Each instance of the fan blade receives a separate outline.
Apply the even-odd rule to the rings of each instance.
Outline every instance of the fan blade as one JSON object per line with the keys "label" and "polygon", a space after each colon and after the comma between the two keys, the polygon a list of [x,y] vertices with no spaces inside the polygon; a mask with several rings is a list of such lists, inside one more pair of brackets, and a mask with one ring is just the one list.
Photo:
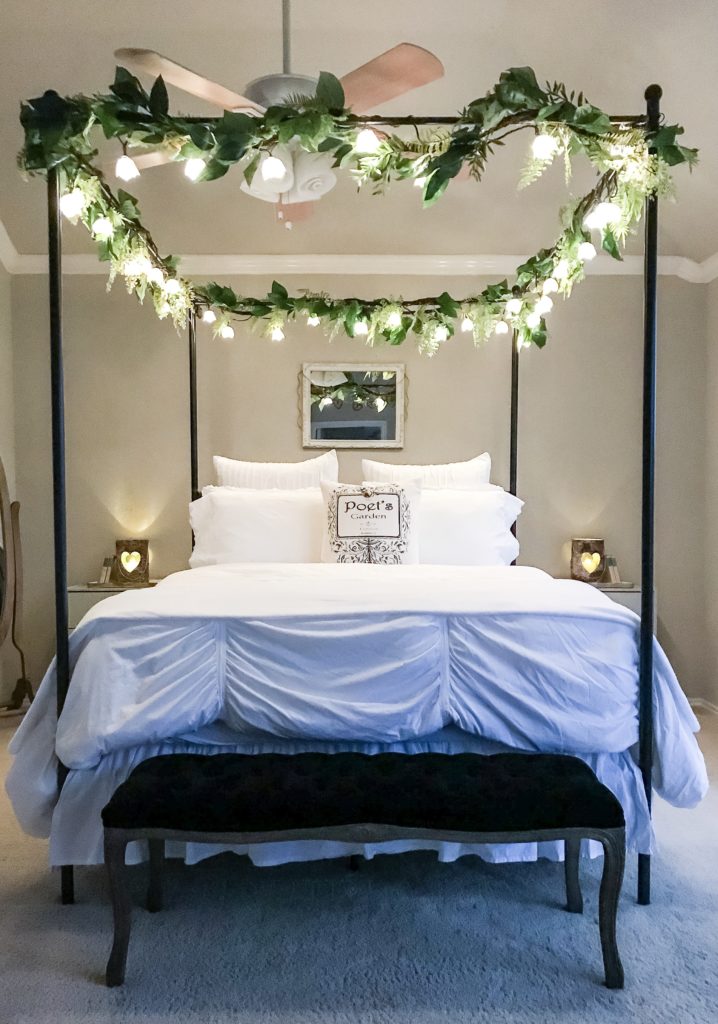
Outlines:
{"label": "fan blade", "polygon": [[280,202],[275,204],[276,221],[290,231],[294,224],[308,219],[313,213],[315,203],[310,201],[297,203],[287,204]]}
{"label": "fan blade", "polygon": [[428,50],[410,43],[401,43],[341,78],[347,104],[356,112],[365,112],[380,104],[444,76],[444,67],[437,57]]}
{"label": "fan blade", "polygon": [[122,48],[115,51],[115,57],[124,64],[136,71],[146,72],[156,77],[161,75],[166,83],[171,84],[192,95],[207,101],[221,108],[229,110],[240,110],[260,114],[264,113],[264,108],[254,103],[245,97],[205,78],[152,50],[133,48]]}

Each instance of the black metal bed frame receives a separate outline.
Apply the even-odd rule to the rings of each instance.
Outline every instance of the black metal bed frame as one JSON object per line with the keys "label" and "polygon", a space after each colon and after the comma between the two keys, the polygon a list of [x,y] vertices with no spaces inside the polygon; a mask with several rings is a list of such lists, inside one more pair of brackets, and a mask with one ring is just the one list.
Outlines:
{"label": "black metal bed frame", "polygon": [[[653,733],[653,654],[655,458],[658,242],[658,200],[654,195],[646,201],[644,260],[644,342],[642,443],[641,583],[641,618],[639,644],[639,765],[650,814],[652,802]],[[68,621],[65,446],[62,301],[62,236],[58,169],[50,168],[47,178],[49,302],[50,314],[51,400],[56,644],[57,717],[62,713],[70,683]],[[198,462],[196,315],[192,311],[188,317],[191,498],[199,497]],[[510,451],[509,490],[516,494],[518,459],[519,352],[515,333],[511,340]],[[640,123],[653,132],[660,126],[661,86],[651,85],[645,90],[646,114],[639,116],[613,116],[613,123]],[[650,904],[651,856],[639,853],[637,901],[644,906]],[[454,124],[456,117],[399,118],[374,118],[366,123]],[[61,899],[64,904],[74,903],[74,866],[61,866]],[[69,769],[59,761],[57,783],[61,791]]]}

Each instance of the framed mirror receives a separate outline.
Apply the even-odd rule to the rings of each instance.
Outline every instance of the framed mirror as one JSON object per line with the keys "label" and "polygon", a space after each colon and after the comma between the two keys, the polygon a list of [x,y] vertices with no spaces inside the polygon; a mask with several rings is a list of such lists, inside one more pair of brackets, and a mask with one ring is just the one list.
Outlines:
{"label": "framed mirror", "polygon": [[303,418],[303,447],[308,448],[402,448],[404,443],[404,394],[405,374],[403,364],[308,363],[303,365],[301,376],[301,387]]}

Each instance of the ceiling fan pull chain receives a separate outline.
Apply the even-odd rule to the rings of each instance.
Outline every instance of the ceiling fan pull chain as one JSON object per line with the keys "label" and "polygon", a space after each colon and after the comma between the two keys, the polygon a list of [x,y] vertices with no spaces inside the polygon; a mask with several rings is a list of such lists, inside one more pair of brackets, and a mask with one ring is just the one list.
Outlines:
{"label": "ceiling fan pull chain", "polygon": [[288,75],[291,71],[291,50],[290,33],[291,29],[290,18],[290,0],[282,0],[282,25],[283,47],[283,73]]}

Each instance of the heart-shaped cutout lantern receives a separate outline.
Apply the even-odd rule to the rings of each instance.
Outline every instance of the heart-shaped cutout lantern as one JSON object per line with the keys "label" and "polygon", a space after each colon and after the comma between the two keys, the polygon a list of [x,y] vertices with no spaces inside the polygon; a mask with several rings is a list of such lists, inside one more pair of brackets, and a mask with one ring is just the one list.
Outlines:
{"label": "heart-shaped cutout lantern", "polygon": [[581,556],[581,563],[585,572],[589,574],[595,573],[599,566],[601,561],[601,555],[597,552],[584,552]]}
{"label": "heart-shaped cutout lantern", "polygon": [[123,569],[129,574],[133,573],[137,568],[141,561],[141,555],[139,551],[134,550],[132,551],[123,551],[120,556],[120,559]]}

